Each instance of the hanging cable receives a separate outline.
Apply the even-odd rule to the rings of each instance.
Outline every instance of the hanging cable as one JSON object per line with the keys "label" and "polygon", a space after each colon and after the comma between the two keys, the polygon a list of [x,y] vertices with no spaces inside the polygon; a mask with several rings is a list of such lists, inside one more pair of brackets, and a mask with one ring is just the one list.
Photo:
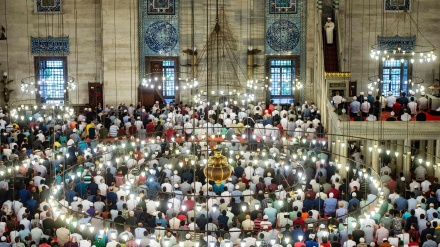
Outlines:
{"label": "hanging cable", "polygon": [[[130,39],[129,37],[130,45],[130,78],[131,88],[130,92],[131,96],[131,99],[133,99],[133,68],[132,43],[132,0],[129,0],[129,10],[130,28]],[[136,105],[136,102],[135,103]]]}
{"label": "hanging cable", "polygon": [[98,79],[97,80],[98,73],[98,69],[97,52],[97,39],[98,41],[97,34],[97,5],[95,2],[94,17],[95,15],[94,22],[94,31],[95,43],[94,47],[95,63],[95,83]]}
{"label": "hanging cable", "polygon": [[[31,75],[31,65],[30,60],[31,48],[31,44],[29,32],[29,11],[26,11],[26,28],[28,40],[28,76],[30,79]],[[26,6],[30,6],[28,4],[28,0],[26,0]]]}
{"label": "hanging cable", "polygon": [[[9,76],[9,52],[8,39],[6,39],[6,70]],[[5,0],[4,8],[5,24],[5,28],[8,32],[8,28],[7,13],[7,1]]]}
{"label": "hanging cable", "polygon": [[209,47],[210,43],[209,38],[209,5],[210,1],[208,0],[206,0],[206,39],[208,46],[206,57],[206,77],[207,79],[206,84],[207,98],[207,102],[209,102],[209,83],[213,83],[209,80]]}
{"label": "hanging cable", "polygon": [[117,55],[117,50],[116,52],[117,47],[116,30],[116,0],[113,0],[113,9],[114,7],[113,16],[113,22],[114,40],[114,79],[116,95],[116,104],[118,104],[118,89],[116,77],[117,73],[116,72],[117,65],[116,67],[117,59],[116,61]]}
{"label": "hanging cable", "polygon": [[[361,25],[361,47],[364,47],[364,25],[365,7],[365,1],[362,1],[362,8]],[[362,73],[361,74],[361,91],[363,91],[364,79],[364,63],[362,63],[361,68]],[[364,49],[361,49],[361,57],[364,58]]]}
{"label": "hanging cable", "polygon": [[78,93],[80,90],[79,75],[79,71],[78,64],[79,66],[78,57],[78,17],[77,4],[77,0],[75,0],[74,3],[74,10],[75,28],[75,51],[76,69],[76,80],[78,81],[77,85],[78,84],[76,92],[76,101],[78,104],[79,100],[79,93]]}

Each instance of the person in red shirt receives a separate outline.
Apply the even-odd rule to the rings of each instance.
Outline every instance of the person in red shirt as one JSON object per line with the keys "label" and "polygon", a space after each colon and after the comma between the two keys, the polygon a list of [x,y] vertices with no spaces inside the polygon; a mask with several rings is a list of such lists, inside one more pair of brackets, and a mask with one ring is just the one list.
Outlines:
{"label": "person in red shirt", "polygon": [[281,124],[281,123],[277,125],[278,130],[279,128],[280,136],[283,136],[283,126]]}
{"label": "person in red shirt", "polygon": [[165,133],[164,131],[164,135],[166,135],[166,137],[167,141],[171,141],[174,136],[175,132],[175,131],[170,125],[166,131]]}
{"label": "person in red shirt", "polygon": [[41,238],[39,247],[51,247],[48,243],[47,245],[47,241],[46,238]]}
{"label": "person in red shirt", "polygon": [[388,180],[387,187],[391,192],[395,190],[396,189],[398,185],[396,181],[392,178],[391,179],[389,182]]}
{"label": "person in red shirt", "polygon": [[402,106],[399,102],[395,101],[397,102],[393,104],[393,110],[396,115],[400,116],[399,114]]}
{"label": "person in red shirt", "polygon": [[418,242],[420,235],[419,231],[416,228],[416,224],[414,223],[412,223],[410,227],[410,230],[408,231],[409,237],[410,235],[411,240],[414,240],[414,242]]}
{"label": "person in red shirt", "polygon": [[118,136],[122,136],[126,135],[126,129],[125,131],[124,127],[120,127],[122,128],[119,128],[118,132]]}
{"label": "person in red shirt", "polygon": [[241,177],[243,184],[244,182],[247,186],[249,183],[249,181],[246,177],[246,175],[247,174],[243,173],[242,178]]}
{"label": "person in red shirt", "polygon": [[186,223],[187,216],[185,211],[180,211],[177,217],[177,219],[178,219],[182,222],[180,223],[182,227],[185,226],[185,221]]}
{"label": "person in red shirt", "polygon": [[416,240],[411,237],[409,244],[408,242],[408,247],[418,247],[419,245],[418,241],[417,243],[418,240]]}
{"label": "person in red shirt", "polygon": [[136,161],[138,161],[144,157],[144,155],[140,150],[140,146],[137,146],[137,150],[134,152],[133,156]]}
{"label": "person in red shirt", "polygon": [[185,211],[191,211],[194,207],[195,203],[194,200],[190,199],[186,200],[185,201],[184,199],[183,204],[187,206],[186,207]]}
{"label": "person in red shirt", "polygon": [[29,186],[27,188],[28,191],[32,191],[32,189],[36,189],[39,188],[34,185],[34,181],[30,181],[29,184]]}
{"label": "person in red shirt", "polygon": [[129,127],[128,131],[130,135],[136,135],[137,133],[137,129],[136,125],[133,125]]}
{"label": "person in red shirt", "polygon": [[302,213],[300,212],[297,213],[297,218],[294,220],[292,224],[294,225],[298,225],[296,224],[300,225],[301,229],[304,229],[305,225],[305,223],[303,219],[302,218]]}
{"label": "person in red shirt", "polygon": [[[322,237],[322,243],[321,241],[320,246],[325,247],[331,247],[331,245],[328,241],[328,237]],[[363,239],[363,242],[365,242],[365,238],[364,240],[362,237],[360,242],[362,242]]]}
{"label": "person in red shirt", "polygon": [[330,193],[333,193],[335,199],[339,200],[339,189],[338,191],[335,187],[335,184],[331,184],[331,188],[328,192],[327,194],[329,198]]}
{"label": "person in red shirt", "polygon": [[152,122],[151,118],[146,126],[146,131],[148,136],[152,136],[154,132],[155,127],[153,121]]}
{"label": "person in red shirt", "polygon": [[271,104],[270,102],[268,109],[270,110],[270,113],[275,110],[275,107],[273,103],[273,100],[271,100]]}
{"label": "person in red shirt", "polygon": [[307,190],[305,193],[306,198],[308,194],[309,196],[310,194],[310,199],[313,200],[315,199],[316,195],[316,194],[313,190],[311,185],[309,184],[307,184],[308,189]]}

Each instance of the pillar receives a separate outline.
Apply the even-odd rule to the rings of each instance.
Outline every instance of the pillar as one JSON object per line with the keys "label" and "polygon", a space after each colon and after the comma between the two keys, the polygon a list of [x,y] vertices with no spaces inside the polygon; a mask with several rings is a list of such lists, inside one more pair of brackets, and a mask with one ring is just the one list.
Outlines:
{"label": "pillar", "polygon": [[[329,152],[333,152],[333,148],[332,141],[335,141],[335,137],[332,135],[335,134],[334,129],[333,131],[331,119],[328,120],[328,125],[324,125],[327,130],[329,134],[327,136],[328,150]],[[325,112],[324,110],[323,112]],[[333,158],[334,160],[334,157]]]}
{"label": "pillar", "polygon": [[[340,153],[339,159],[341,164],[343,165],[344,169],[340,169],[344,171],[342,171],[341,176],[343,176],[347,177],[347,172],[345,168],[346,165],[348,165],[348,161],[346,157],[347,157],[348,153],[347,146],[347,140],[345,137],[341,137],[341,141],[338,146],[339,150],[339,155]],[[342,143],[344,143],[344,146],[342,146]]]}
{"label": "pillar", "polygon": [[[366,142],[365,140],[365,144],[364,148],[365,152],[364,151],[365,164],[369,167],[371,167],[372,163],[372,153],[369,148],[372,147],[373,147],[372,141],[367,140]],[[379,172],[378,170],[377,172]]]}
{"label": "pillar", "polygon": [[336,160],[343,165],[345,165],[346,164],[342,164],[342,161],[340,153],[342,149],[341,150],[340,144],[341,146],[341,137],[339,136],[334,136],[334,139],[335,145],[333,145],[333,149],[334,149],[336,154],[334,158],[336,159],[334,160]]}
{"label": "pillar", "polygon": [[427,157],[426,156],[426,147],[427,141],[423,140],[420,140],[419,143],[420,143],[419,146],[419,152],[420,150],[419,154],[425,161]]}
{"label": "pillar", "polygon": [[437,166],[437,169],[435,169],[435,175],[437,178],[440,174],[440,166],[439,168],[440,164],[440,139],[438,139],[436,140],[435,151],[435,162]]}
{"label": "pillar", "polygon": [[407,139],[405,139],[404,144],[405,147],[404,148],[405,157],[406,157],[405,161],[403,165],[403,169],[402,170],[405,175],[405,177],[407,181],[411,181],[410,178],[411,160],[411,140]]}
{"label": "pillar", "polygon": [[397,176],[402,170],[403,172],[403,168],[404,156],[405,156],[404,151],[404,142],[403,140],[399,140],[395,143],[397,144],[393,155],[394,155],[395,158],[395,152],[398,152],[398,156],[396,158],[396,170]]}
{"label": "pillar", "polygon": [[[371,141],[373,145],[373,149],[371,153],[372,165],[372,169],[373,169],[378,173],[380,173],[379,160],[379,155],[378,150],[380,147],[379,148],[379,143],[375,141]],[[374,145],[378,146],[376,147],[378,148],[374,148]],[[383,153],[383,150],[382,151]]]}
{"label": "pillar", "polygon": [[434,152],[434,144],[435,140],[427,140],[427,147],[426,158],[425,156],[426,161],[430,162],[430,164],[428,168],[427,169],[427,173],[430,177],[431,176],[435,173],[434,172],[433,166],[435,161],[433,158]]}

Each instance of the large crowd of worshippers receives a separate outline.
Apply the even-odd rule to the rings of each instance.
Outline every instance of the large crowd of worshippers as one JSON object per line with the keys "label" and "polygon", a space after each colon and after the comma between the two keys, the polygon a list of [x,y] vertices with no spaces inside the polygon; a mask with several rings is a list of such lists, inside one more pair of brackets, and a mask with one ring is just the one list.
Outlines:
{"label": "large crowd of worshippers", "polygon": [[[46,246],[83,247],[151,246],[210,247],[292,246],[297,247],[409,246],[434,247],[440,240],[440,227],[437,210],[440,197],[438,178],[429,183],[426,169],[422,166],[416,167],[412,181],[405,180],[404,174],[397,174],[395,161],[390,159],[380,172],[384,202],[376,208],[379,191],[376,185],[358,172],[366,169],[360,149],[354,142],[348,148],[353,161],[347,177],[342,177],[326,149],[325,132],[320,122],[320,113],[313,103],[284,106],[260,103],[242,108],[236,106],[212,107],[204,102],[194,107],[178,104],[160,105],[157,101],[149,111],[140,105],[88,109],[73,118],[67,114],[57,121],[50,111],[36,110],[22,112],[26,117],[12,117],[7,110],[0,114],[1,141],[0,222],[0,247]],[[216,184],[206,180],[203,168],[212,147],[208,139],[211,134],[225,139],[213,145],[222,151],[233,168],[233,173],[224,183]],[[291,162],[290,158],[302,154],[310,158]],[[133,145],[132,135],[146,141]],[[292,187],[302,181],[305,187]],[[135,185],[126,190],[127,181]],[[172,152],[181,154],[173,157]]]}
{"label": "large crowd of worshippers", "polygon": [[[339,116],[339,120],[344,121],[350,121],[350,117],[355,121],[376,121],[380,120],[383,112],[389,112],[385,121],[411,121],[413,117],[415,121],[426,121],[426,113],[428,110],[428,99],[426,96],[425,92],[421,91],[419,99],[415,96],[415,92],[411,91],[409,96],[404,92],[400,93],[400,97],[395,97],[394,92],[383,93],[373,97],[373,92],[369,91],[367,96],[364,95],[364,92],[360,92],[359,96],[354,96],[347,99],[343,98],[337,91],[332,99],[333,106],[337,109],[335,111]],[[435,111],[440,112],[440,108]]]}

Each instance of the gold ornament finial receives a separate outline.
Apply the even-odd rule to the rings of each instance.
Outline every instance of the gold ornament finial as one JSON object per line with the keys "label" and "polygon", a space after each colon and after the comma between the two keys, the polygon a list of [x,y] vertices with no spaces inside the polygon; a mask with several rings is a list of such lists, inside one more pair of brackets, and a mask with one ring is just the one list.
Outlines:
{"label": "gold ornament finial", "polygon": [[228,163],[227,158],[221,154],[221,150],[216,150],[214,151],[214,155],[209,157],[207,164],[204,170],[204,173],[207,179],[210,180],[214,181],[217,185],[219,185],[225,180],[230,177],[231,174],[233,169],[232,168]]}

